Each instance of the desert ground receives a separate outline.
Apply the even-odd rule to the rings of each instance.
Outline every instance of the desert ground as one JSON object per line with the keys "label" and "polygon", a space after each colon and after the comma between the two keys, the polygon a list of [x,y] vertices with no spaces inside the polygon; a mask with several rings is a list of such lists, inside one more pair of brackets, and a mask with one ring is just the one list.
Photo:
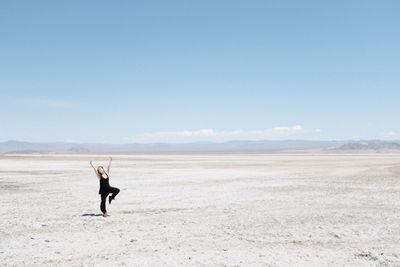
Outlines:
{"label": "desert ground", "polygon": [[145,155],[115,156],[111,171],[111,184],[122,190],[110,206],[107,202],[108,217],[100,216],[99,182],[89,164],[91,158],[98,164],[107,165],[106,156],[58,155],[0,156],[0,190],[1,194],[0,215],[0,266],[400,266],[400,154],[311,154],[303,154]]}

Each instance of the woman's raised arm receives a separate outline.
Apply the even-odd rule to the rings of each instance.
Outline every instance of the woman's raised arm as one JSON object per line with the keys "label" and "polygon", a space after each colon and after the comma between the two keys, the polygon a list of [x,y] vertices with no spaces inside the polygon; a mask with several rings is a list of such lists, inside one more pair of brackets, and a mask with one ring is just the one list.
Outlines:
{"label": "woman's raised arm", "polygon": [[92,161],[90,161],[90,164],[94,171],[97,177],[99,175],[96,169],[93,165]]}
{"label": "woman's raised arm", "polygon": [[110,172],[111,165],[112,161],[112,157],[110,155],[109,160],[109,162],[107,170],[108,175]]}

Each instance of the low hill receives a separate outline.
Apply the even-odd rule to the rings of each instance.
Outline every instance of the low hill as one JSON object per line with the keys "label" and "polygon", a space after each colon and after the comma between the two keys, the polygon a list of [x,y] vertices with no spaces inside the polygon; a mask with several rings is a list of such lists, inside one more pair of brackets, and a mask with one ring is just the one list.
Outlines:
{"label": "low hill", "polygon": [[78,143],[55,142],[51,143],[37,143],[14,141],[0,142],[0,154],[33,154],[31,153],[52,154],[123,154],[146,153],[272,153],[276,152],[317,151],[345,152],[346,151],[364,151],[368,150],[375,151],[400,151],[400,144],[396,142],[388,142],[376,140],[372,141],[315,141],[293,140],[272,141],[268,140],[256,141],[241,141],[239,140],[220,143],[200,142],[196,143],[174,144],[161,143],[143,144],[106,144]]}
{"label": "low hill", "polygon": [[396,151],[400,151],[400,144],[396,142],[389,142],[377,140],[372,140],[374,141],[365,141],[353,142],[345,144],[339,147],[337,150],[354,150],[361,150],[366,151],[364,150],[379,151],[391,151],[395,150]]}

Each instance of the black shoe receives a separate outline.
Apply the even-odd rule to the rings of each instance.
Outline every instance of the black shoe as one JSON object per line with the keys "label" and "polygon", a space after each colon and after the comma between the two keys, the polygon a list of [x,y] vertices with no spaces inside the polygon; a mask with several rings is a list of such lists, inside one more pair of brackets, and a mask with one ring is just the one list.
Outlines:
{"label": "black shoe", "polygon": [[109,198],[109,204],[111,204],[111,203],[114,198],[111,196]]}

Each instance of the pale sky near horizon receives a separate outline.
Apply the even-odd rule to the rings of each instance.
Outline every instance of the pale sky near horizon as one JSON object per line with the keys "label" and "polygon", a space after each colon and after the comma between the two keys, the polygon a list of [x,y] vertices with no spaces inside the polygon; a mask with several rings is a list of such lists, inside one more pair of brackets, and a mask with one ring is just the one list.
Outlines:
{"label": "pale sky near horizon", "polygon": [[174,142],[276,139],[400,139],[400,125],[396,116],[400,113],[400,1],[364,1],[360,0],[324,1],[238,1],[232,0],[194,1],[23,1],[0,1],[0,140],[99,142],[108,143],[149,142]]}

